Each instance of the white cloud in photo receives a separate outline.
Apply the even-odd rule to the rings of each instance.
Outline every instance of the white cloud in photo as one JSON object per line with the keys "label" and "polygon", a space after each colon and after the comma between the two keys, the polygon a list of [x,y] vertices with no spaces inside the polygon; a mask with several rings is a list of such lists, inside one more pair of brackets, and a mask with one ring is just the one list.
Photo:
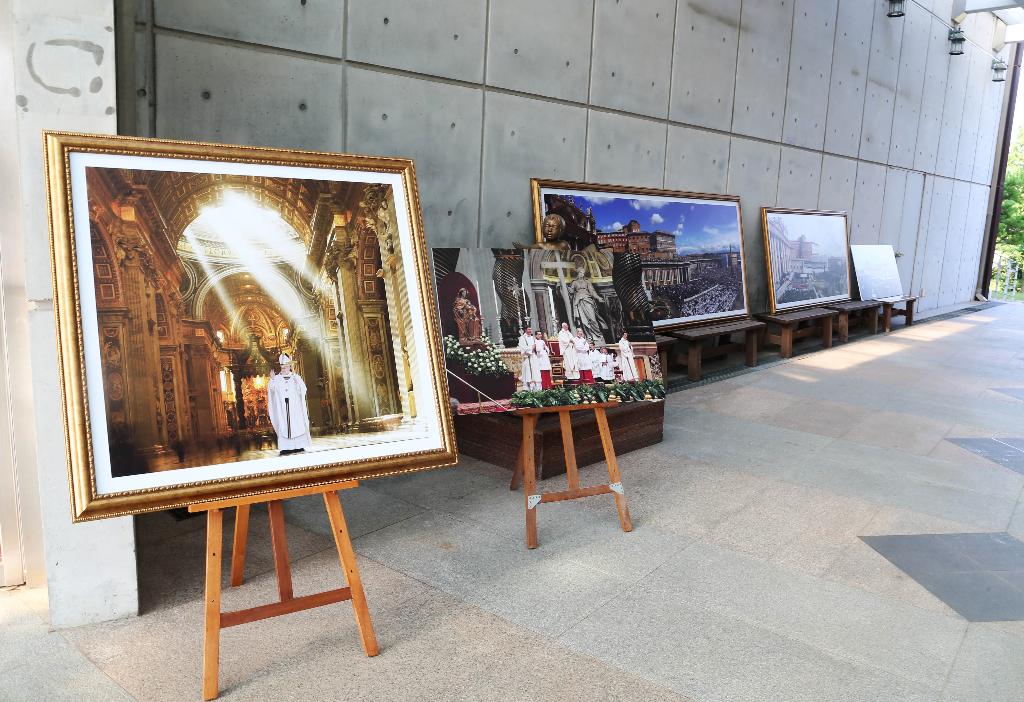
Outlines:
{"label": "white cloud in photo", "polygon": [[715,235],[719,235],[720,231],[718,227],[704,226],[703,231],[708,234]]}
{"label": "white cloud in photo", "polygon": [[635,199],[630,201],[630,205],[633,209],[638,211],[643,210],[657,210],[662,208],[671,203],[669,201],[661,200],[651,200],[653,199],[637,200]]}
{"label": "white cloud in photo", "polygon": [[652,224],[660,224],[664,222],[664,218],[656,212],[652,214],[652,215],[650,220]]}
{"label": "white cloud in photo", "polygon": [[606,204],[615,200],[616,198],[612,196],[603,196],[589,195],[584,197],[587,201],[593,205],[601,205]]}
{"label": "white cloud in photo", "polygon": [[624,225],[620,222],[616,221],[612,223],[611,227],[611,231],[618,231],[622,229]]}

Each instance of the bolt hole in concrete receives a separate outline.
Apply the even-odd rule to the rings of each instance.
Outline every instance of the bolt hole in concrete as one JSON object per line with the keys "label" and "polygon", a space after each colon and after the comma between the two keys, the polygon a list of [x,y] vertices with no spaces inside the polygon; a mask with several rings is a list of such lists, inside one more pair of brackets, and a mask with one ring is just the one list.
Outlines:
{"label": "bolt hole in concrete", "polygon": [[516,54],[520,53],[519,52],[518,48],[515,48],[513,53]]}
{"label": "bolt hole in concrete", "polygon": [[140,97],[146,97],[148,93],[147,92],[145,88],[141,88],[137,90],[137,96]]}
{"label": "bolt hole in concrete", "polygon": [[298,106],[299,110],[302,111],[306,111],[307,109],[307,103],[305,102],[300,102]]}
{"label": "bolt hole in concrete", "polygon": [[386,121],[388,119],[388,115],[385,113],[383,113],[381,117],[382,121]]}
{"label": "bolt hole in concrete", "polygon": [[208,100],[211,98],[211,94],[209,90],[206,90],[202,91],[201,96],[203,100]]}
{"label": "bolt hole in concrete", "polygon": [[454,34],[452,39],[457,41],[459,39],[459,35],[458,34]]}
{"label": "bolt hole in concrete", "polygon": [[448,210],[447,213],[448,216],[452,216],[453,215],[453,211],[452,210]]}
{"label": "bolt hole in concrete", "polygon": [[389,23],[389,19],[388,17],[384,17],[383,22],[386,25],[390,24]]}

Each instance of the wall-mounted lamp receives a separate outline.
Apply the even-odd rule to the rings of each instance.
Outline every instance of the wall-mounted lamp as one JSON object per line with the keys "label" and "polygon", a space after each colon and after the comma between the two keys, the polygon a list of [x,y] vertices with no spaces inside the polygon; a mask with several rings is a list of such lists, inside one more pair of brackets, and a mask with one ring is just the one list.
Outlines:
{"label": "wall-mounted lamp", "polygon": [[905,0],[887,0],[889,8],[887,14],[888,17],[893,18],[903,17],[905,14],[904,10]]}
{"label": "wall-mounted lamp", "polygon": [[950,30],[948,35],[950,44],[949,54],[953,56],[964,55],[964,46],[966,38],[964,31],[958,27]]}
{"label": "wall-mounted lamp", "polygon": [[997,58],[992,61],[992,69],[993,73],[992,82],[1005,82],[1006,78],[1007,64],[1004,60]]}

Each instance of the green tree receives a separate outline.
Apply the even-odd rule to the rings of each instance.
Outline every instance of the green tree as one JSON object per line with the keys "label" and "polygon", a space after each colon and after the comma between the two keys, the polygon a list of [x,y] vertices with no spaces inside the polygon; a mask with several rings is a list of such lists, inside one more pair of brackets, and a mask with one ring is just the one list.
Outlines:
{"label": "green tree", "polygon": [[1005,254],[1024,258],[1024,125],[1015,131],[1008,158],[997,241],[998,249]]}

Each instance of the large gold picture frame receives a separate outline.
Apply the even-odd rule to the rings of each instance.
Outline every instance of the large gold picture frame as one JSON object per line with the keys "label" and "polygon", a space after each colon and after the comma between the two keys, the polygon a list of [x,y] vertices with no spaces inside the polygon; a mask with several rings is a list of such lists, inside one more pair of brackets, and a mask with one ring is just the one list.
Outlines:
{"label": "large gold picture frame", "polygon": [[[849,301],[852,295],[852,279],[849,248],[849,231],[848,216],[845,211],[831,211],[764,207],[762,211],[762,228],[769,293],[769,308],[771,314],[817,306],[829,302]],[[795,275],[792,271],[786,270],[783,261],[794,258],[791,250],[800,239],[804,239],[806,252],[798,251],[795,258],[798,262],[824,258],[824,262],[814,260],[814,273],[801,274],[811,279],[811,294],[803,299],[787,300],[781,287],[792,283],[785,278]],[[808,225],[807,232],[802,231],[791,241],[786,240],[784,219],[794,223],[804,222]],[[834,289],[820,290],[817,279],[824,279],[832,267],[841,273]],[[842,232],[827,232],[821,222],[828,219],[842,221]],[[790,255],[786,256],[781,255],[780,247],[786,247]],[[827,270],[818,273],[822,263]],[[819,247],[820,253],[814,253],[814,247]],[[808,235],[822,240],[807,239]]]}
{"label": "large gold picture frame", "polygon": [[[686,272],[685,282],[700,286],[699,278],[710,267],[710,261],[703,264],[688,259],[701,256],[700,245],[708,245],[703,254],[711,259],[718,255],[725,262],[723,268],[733,272],[731,283],[737,287],[732,302],[707,313],[692,314],[671,312],[666,316],[657,314],[657,293],[654,302],[653,330],[658,332],[747,317],[750,313],[747,285],[747,262],[745,254],[741,204],[739,196],[680,191],[643,187],[531,178],[531,195],[534,219],[535,240],[539,246],[544,243],[543,220],[547,213],[544,198],[549,194],[604,198],[636,203],[638,214],[646,213],[647,219],[639,225],[654,230],[638,232],[655,236],[659,234],[675,236],[680,247],[674,253],[677,261],[666,260],[650,265],[670,267],[675,263],[701,273]],[[655,223],[655,219],[648,208],[655,201],[687,203],[707,209],[717,206],[727,205],[735,209],[728,219],[730,249],[724,251],[721,242],[706,242],[690,241],[696,232],[681,226],[679,221]],[[606,236],[612,233],[595,214],[593,223],[602,235]],[[696,245],[691,254],[685,254],[682,246]],[[631,244],[627,243],[624,250],[633,251]],[[659,252],[652,252],[647,258],[656,257]],[[646,269],[649,265],[645,262],[640,265]],[[674,275],[681,275],[682,271],[674,271]]]}
{"label": "large gold picture frame", "polygon": [[[437,319],[413,161],[403,159],[47,131],[44,140],[58,354],[73,521],[82,521],[450,465],[457,460]],[[293,372],[306,377],[294,431],[307,428],[308,450],[277,452],[285,447],[267,404],[268,381],[293,378]]]}

